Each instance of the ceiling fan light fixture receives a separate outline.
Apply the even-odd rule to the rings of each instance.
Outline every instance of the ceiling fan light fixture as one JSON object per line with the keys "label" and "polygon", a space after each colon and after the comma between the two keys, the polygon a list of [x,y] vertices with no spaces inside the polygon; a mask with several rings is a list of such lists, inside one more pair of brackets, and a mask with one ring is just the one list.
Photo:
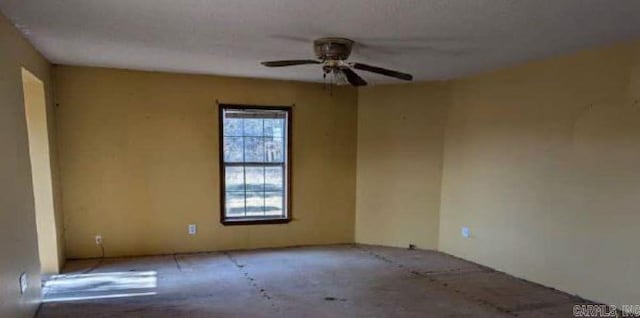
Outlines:
{"label": "ceiling fan light fixture", "polygon": [[338,69],[334,69],[333,74],[334,82],[332,82],[336,85],[341,86],[348,85],[350,84],[347,79],[343,72],[339,71]]}

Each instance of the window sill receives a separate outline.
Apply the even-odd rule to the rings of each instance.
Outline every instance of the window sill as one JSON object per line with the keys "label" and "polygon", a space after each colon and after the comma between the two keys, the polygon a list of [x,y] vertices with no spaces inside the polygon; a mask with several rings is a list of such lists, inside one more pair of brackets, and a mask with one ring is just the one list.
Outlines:
{"label": "window sill", "polygon": [[290,222],[292,220],[289,218],[274,218],[270,219],[258,218],[243,218],[241,219],[227,219],[221,220],[221,223],[226,226],[231,225],[256,225],[277,224],[285,224]]}

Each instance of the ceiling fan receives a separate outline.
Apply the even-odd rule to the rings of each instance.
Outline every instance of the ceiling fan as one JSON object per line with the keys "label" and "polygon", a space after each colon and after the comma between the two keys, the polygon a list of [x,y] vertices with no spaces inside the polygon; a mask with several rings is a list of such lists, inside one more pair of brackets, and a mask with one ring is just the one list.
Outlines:
{"label": "ceiling fan", "polygon": [[327,75],[332,76],[338,83],[344,80],[354,86],[364,86],[368,83],[353,70],[353,69],[371,72],[408,81],[412,80],[413,76],[409,74],[383,68],[356,62],[346,62],[349,56],[354,43],[354,41],[344,38],[327,37],[318,39],[314,41],[314,48],[317,59],[285,60],[261,62],[261,64],[268,67],[279,67],[310,64],[321,64],[325,80]]}

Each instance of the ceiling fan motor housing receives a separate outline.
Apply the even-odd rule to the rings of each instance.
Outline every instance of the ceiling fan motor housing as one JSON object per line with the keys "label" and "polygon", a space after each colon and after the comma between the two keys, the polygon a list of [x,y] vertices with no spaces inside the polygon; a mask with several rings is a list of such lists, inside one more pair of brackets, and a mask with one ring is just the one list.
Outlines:
{"label": "ceiling fan motor housing", "polygon": [[322,38],[314,41],[314,48],[316,56],[321,60],[325,61],[330,60],[345,60],[349,57],[354,41],[344,38]]}

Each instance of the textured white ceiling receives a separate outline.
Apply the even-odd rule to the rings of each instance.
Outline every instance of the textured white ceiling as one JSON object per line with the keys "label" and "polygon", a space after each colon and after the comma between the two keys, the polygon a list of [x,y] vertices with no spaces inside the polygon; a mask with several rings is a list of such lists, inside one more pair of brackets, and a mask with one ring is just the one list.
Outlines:
{"label": "textured white ceiling", "polygon": [[[316,37],[331,36],[349,37],[359,43],[351,59],[414,74],[417,80],[447,79],[469,75],[526,61],[628,39],[640,38],[640,0],[344,0],[46,0],[0,0],[0,10],[16,24],[45,56],[55,63],[137,69],[317,81],[321,80],[321,71],[317,65],[269,69],[258,64],[261,60],[313,58],[311,41]],[[364,78],[374,83],[397,81],[361,72]]]}

